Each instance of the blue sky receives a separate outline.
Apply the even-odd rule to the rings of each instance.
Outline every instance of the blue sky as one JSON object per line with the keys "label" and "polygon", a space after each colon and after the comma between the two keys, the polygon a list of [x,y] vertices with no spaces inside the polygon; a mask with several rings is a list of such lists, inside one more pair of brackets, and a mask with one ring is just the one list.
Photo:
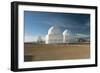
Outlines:
{"label": "blue sky", "polygon": [[25,40],[28,41],[28,40],[32,40],[32,38],[36,38],[38,36],[45,36],[47,33],[49,28],[54,25],[56,24],[57,25],[60,27],[62,32],[66,29],[70,30],[72,33],[72,34],[76,34],[89,35],[90,33],[90,15],[88,14],[83,14],[67,13],[60,13],[48,12],[44,12],[28,11],[24,11],[24,34],[26,38]]}

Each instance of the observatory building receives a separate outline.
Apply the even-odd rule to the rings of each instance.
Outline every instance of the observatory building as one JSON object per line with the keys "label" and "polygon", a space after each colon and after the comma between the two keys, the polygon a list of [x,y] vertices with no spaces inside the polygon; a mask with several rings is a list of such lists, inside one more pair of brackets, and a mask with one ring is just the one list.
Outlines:
{"label": "observatory building", "polygon": [[71,32],[69,30],[65,30],[63,33],[63,43],[71,43],[72,35],[71,37]]}
{"label": "observatory building", "polygon": [[47,33],[46,38],[45,43],[48,44],[56,44],[63,43],[63,35],[60,29],[57,25],[52,26],[50,29],[49,27],[48,34]]}
{"label": "observatory building", "polygon": [[45,38],[45,44],[59,44],[70,43],[74,43],[87,42],[90,40],[85,38],[88,38],[86,37],[79,37],[74,34],[74,36],[71,31],[67,30],[67,29],[62,32],[58,26],[57,25],[53,25],[55,26],[50,27],[48,31],[48,33]]}
{"label": "observatory building", "polygon": [[60,29],[57,25],[52,26],[50,29],[49,27],[48,34],[46,36],[45,43],[48,44],[54,44],[67,43],[71,43],[71,32],[67,30],[66,30],[62,33]]}

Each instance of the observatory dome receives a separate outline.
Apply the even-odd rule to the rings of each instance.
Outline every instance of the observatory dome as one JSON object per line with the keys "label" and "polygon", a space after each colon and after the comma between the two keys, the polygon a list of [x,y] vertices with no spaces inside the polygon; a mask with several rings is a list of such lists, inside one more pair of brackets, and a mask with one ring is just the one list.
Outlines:
{"label": "observatory dome", "polygon": [[57,25],[56,25],[54,26],[53,26],[48,30],[48,34],[62,34],[61,31]]}
{"label": "observatory dome", "polygon": [[63,33],[63,35],[70,35],[72,33],[70,31],[66,29]]}
{"label": "observatory dome", "polygon": [[57,25],[55,25],[49,28],[51,29],[48,30],[48,34],[46,36],[46,44],[56,44],[63,43],[63,36],[60,29]]}

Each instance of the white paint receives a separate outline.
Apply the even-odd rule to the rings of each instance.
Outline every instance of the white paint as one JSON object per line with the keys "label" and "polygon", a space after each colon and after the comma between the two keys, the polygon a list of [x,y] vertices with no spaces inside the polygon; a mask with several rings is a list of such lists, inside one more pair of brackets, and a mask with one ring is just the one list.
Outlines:
{"label": "white paint", "polygon": [[[10,49],[10,39],[11,41],[10,36],[11,33],[10,32],[11,27],[10,26],[10,16],[11,18],[10,11],[10,2],[15,0],[1,0],[0,1],[0,20],[1,18],[0,23],[0,45],[1,43],[0,48],[0,73],[13,73],[9,70],[10,68],[10,52],[11,54]],[[97,57],[99,58],[98,60],[99,62],[99,67],[82,68],[66,69],[52,70],[38,71],[34,71],[34,73],[67,73],[65,72],[70,73],[99,73],[100,71],[100,61],[100,57]],[[100,0],[25,0],[24,1],[28,1],[41,2],[55,3],[68,4],[74,4],[78,5],[76,4],[81,5],[79,4],[86,5],[98,5],[99,9],[98,7],[99,10],[98,11],[99,14],[97,15],[99,16],[98,19],[100,19],[100,7],[99,3],[100,5]],[[33,73],[33,71],[27,71],[26,73]],[[100,50],[99,48],[98,51],[98,55],[100,56]],[[98,31],[100,31],[100,25],[98,25],[98,29],[99,27]],[[100,37],[100,33],[98,33],[98,37]],[[100,24],[100,21],[98,21],[98,24]],[[18,72],[20,73],[24,73],[25,72]],[[100,49],[100,45],[98,45],[98,46]],[[24,0],[21,0],[19,1],[23,1]],[[100,38],[98,39],[99,41],[100,39]],[[17,2],[18,0],[16,0]],[[99,43],[100,44],[100,40]]]}

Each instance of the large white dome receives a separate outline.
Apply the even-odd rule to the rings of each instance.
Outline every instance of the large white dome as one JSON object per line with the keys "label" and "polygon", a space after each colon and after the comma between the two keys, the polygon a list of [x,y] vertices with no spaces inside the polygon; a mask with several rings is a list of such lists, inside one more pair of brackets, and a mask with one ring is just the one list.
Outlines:
{"label": "large white dome", "polygon": [[57,25],[56,25],[54,26],[53,26],[48,30],[48,34],[62,34],[61,31]]}

